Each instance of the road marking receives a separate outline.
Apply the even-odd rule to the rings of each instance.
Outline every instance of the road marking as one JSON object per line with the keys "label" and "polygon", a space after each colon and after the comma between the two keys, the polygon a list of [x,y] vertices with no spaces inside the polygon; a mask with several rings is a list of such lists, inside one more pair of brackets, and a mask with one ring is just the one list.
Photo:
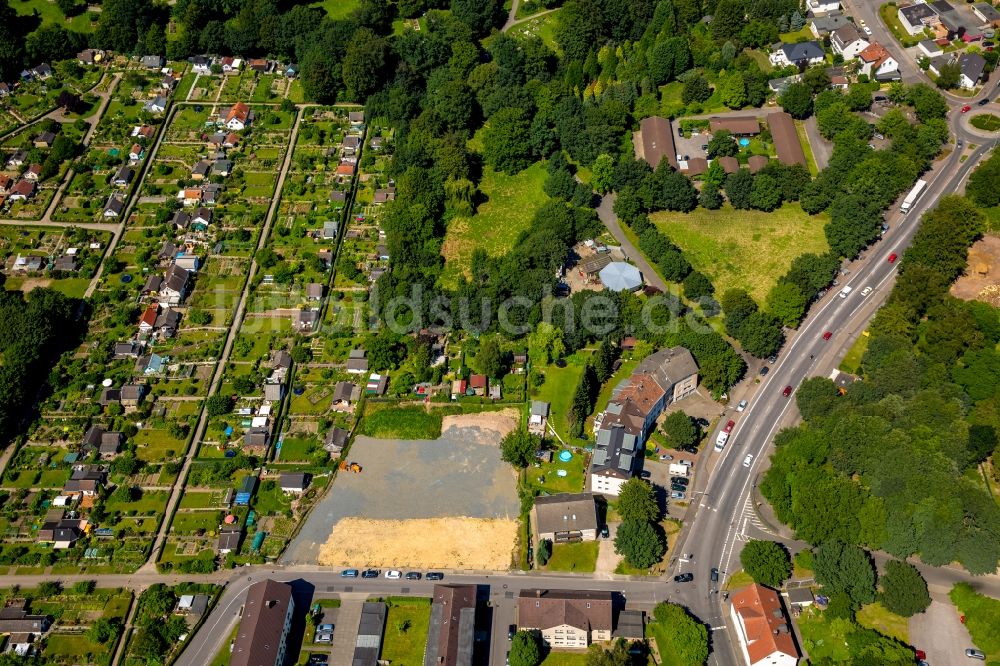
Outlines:
{"label": "road marking", "polygon": [[726,625],[718,625],[720,626],[714,626],[710,627],[711,632],[712,631],[723,630],[727,628]]}

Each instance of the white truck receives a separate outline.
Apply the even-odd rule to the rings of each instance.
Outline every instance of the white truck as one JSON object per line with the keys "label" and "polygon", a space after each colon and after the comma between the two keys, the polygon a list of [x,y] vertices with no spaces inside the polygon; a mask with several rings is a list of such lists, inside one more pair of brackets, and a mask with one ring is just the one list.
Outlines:
{"label": "white truck", "polygon": [[715,452],[721,452],[724,448],[727,442],[729,437],[729,432],[722,431],[718,434],[714,448]]}
{"label": "white truck", "polygon": [[675,463],[671,463],[669,466],[669,472],[671,476],[676,476],[687,477],[689,468],[687,466]]}
{"label": "white truck", "polygon": [[905,215],[912,207],[923,192],[927,185],[926,181],[919,179],[904,199],[899,210]]}
{"label": "white truck", "polygon": [[851,293],[852,289],[852,287],[848,286],[844,286],[839,293],[839,297],[841,298],[845,298]]}

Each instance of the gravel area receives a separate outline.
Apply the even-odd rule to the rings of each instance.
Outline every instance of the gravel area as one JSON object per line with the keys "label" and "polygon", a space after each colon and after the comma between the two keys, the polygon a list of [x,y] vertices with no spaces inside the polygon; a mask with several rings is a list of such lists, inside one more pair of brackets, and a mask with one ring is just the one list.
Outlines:
{"label": "gravel area", "polygon": [[313,510],[281,560],[289,564],[317,564],[321,545],[327,542],[336,524],[346,517],[380,520],[398,520],[452,517],[517,519],[519,508],[514,470],[500,458],[501,429],[451,423],[437,440],[381,440],[358,436],[351,448],[350,459],[360,464],[364,470],[359,474],[340,472],[331,489]]}
{"label": "gravel area", "polygon": [[982,663],[965,657],[964,650],[974,646],[967,628],[961,623],[959,614],[953,605],[933,600],[927,611],[913,616],[909,621],[910,639],[914,647],[926,651],[928,663],[934,666],[941,666]]}

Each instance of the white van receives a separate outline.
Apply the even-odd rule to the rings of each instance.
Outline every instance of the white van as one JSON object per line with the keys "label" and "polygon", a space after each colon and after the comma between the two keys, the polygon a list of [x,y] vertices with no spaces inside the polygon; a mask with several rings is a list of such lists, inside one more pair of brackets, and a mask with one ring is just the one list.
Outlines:
{"label": "white van", "polygon": [[721,452],[724,448],[728,440],[729,433],[723,431],[718,434],[714,449],[717,452]]}
{"label": "white van", "polygon": [[846,298],[852,290],[852,287],[848,286],[845,286],[839,293],[840,298]]}

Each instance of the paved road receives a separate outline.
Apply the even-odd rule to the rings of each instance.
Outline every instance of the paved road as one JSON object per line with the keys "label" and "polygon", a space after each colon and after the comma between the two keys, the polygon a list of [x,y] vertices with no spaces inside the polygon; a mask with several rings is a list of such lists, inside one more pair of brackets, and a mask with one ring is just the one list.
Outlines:
{"label": "paved road", "polygon": [[[174,511],[184,491],[186,480],[198,448],[198,444],[203,438],[209,419],[207,411],[202,410],[180,473],[172,491],[165,512],[165,517],[153,545],[149,559],[142,569],[144,571],[153,571],[161,549],[165,543]],[[241,292],[240,299],[230,327],[207,395],[214,395],[218,390],[234,343],[239,331],[245,311],[249,291],[258,268],[256,260],[252,259],[247,279]],[[283,184],[289,168],[304,109],[300,107],[297,112],[283,163],[277,179],[275,190],[258,242],[257,251],[263,248],[269,236],[269,232],[277,213]]]}
{"label": "paved road", "polygon": [[[852,286],[852,294],[841,299],[835,290],[817,304],[781,353],[778,362],[756,390],[746,411],[739,415],[729,445],[717,458],[714,472],[704,488],[696,488],[696,515],[685,526],[679,551],[696,555],[692,562],[675,562],[675,570],[693,571],[696,582],[677,590],[678,594],[694,613],[714,628],[723,627],[728,616],[718,594],[713,594],[707,582],[713,567],[725,572],[738,569],[739,551],[753,528],[749,520],[753,513],[750,497],[760,471],[766,464],[767,455],[773,436],[780,427],[793,424],[798,418],[794,397],[785,398],[780,394],[785,386],[798,386],[806,377],[827,374],[837,363],[838,357],[830,347],[845,344],[850,333],[869,319],[891,291],[898,264],[890,264],[884,258],[891,253],[902,254],[916,232],[920,215],[943,195],[957,190],[974,167],[993,145],[977,147],[962,163],[960,151],[955,151],[936,167],[934,178],[923,197],[906,217],[894,211],[887,216],[892,229],[885,239],[867,252],[867,258],[854,262],[848,279],[843,280],[841,287]],[[738,662],[730,642],[716,635],[712,664],[733,664]],[[937,585],[953,577],[969,578],[961,571],[937,570],[930,576]],[[822,341],[823,332],[835,332],[835,338],[829,342]],[[866,299],[859,292],[869,285],[875,290]],[[754,456],[750,468],[742,466],[747,453]]]}
{"label": "paved road", "polygon": [[666,283],[645,257],[626,236],[613,209],[616,196],[612,193],[604,196],[596,210],[600,219],[620,244],[628,259],[639,268],[646,282],[664,292],[668,291]]}
{"label": "paved road", "polygon": [[[238,620],[247,589],[253,582],[266,578],[284,581],[302,581],[312,585],[316,595],[364,592],[371,595],[408,595],[430,597],[434,581],[390,581],[383,578],[369,580],[341,578],[338,571],[324,570],[320,571],[264,570],[259,573],[240,577],[229,584],[212,613],[178,659],[177,666],[204,666],[223,647]],[[665,586],[660,582],[620,580],[610,581],[595,581],[586,576],[552,575],[500,574],[459,575],[447,574],[444,583],[488,585],[494,612],[491,664],[502,664],[505,651],[507,626],[513,622],[513,610],[518,593],[525,588],[579,589],[612,591],[624,594],[630,607],[649,609],[665,599]]]}

